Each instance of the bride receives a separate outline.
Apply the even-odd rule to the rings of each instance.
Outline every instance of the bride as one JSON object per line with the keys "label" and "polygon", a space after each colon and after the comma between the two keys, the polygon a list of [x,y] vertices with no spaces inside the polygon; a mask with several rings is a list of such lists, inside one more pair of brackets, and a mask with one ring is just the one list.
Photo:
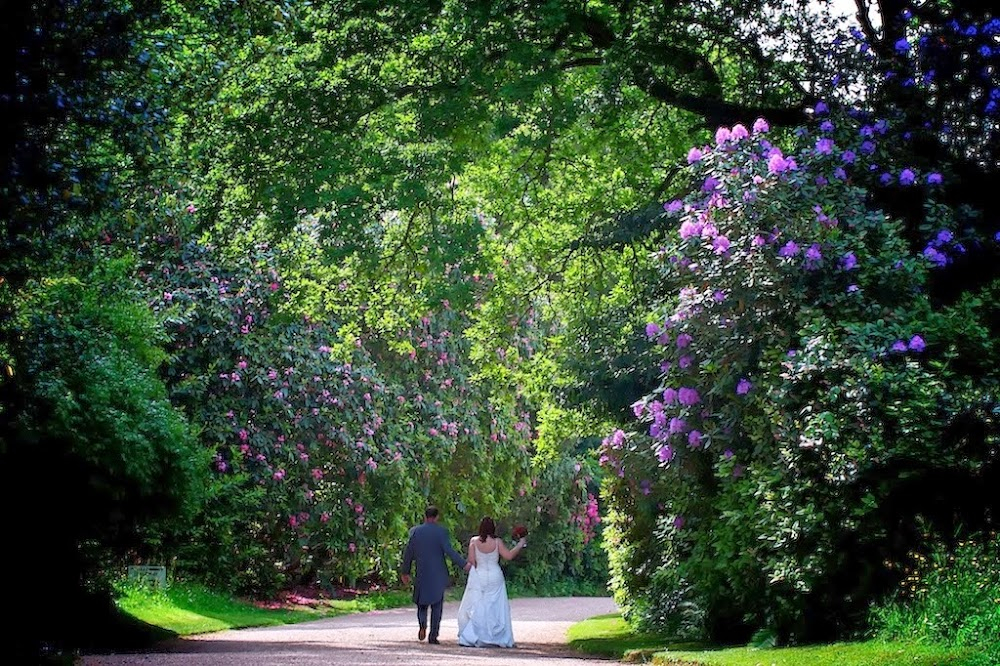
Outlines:
{"label": "bride", "polygon": [[489,517],[484,517],[480,523],[478,536],[472,538],[469,544],[468,562],[472,565],[458,614],[459,644],[465,646],[483,647],[487,646],[514,647],[510,609],[504,576],[499,564],[500,557],[510,561],[525,547],[525,539],[521,538],[513,549],[508,549],[504,543],[495,536],[496,523]]}

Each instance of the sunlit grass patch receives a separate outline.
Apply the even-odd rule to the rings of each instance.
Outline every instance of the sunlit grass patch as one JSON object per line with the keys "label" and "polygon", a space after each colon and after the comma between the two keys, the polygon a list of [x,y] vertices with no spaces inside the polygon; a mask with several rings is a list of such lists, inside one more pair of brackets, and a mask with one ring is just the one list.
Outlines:
{"label": "sunlit grass patch", "polygon": [[251,626],[270,626],[300,622],[364,611],[405,606],[411,602],[410,593],[401,591],[381,591],[359,596],[352,599],[308,599],[292,597],[286,602],[264,604],[241,600],[192,584],[176,583],[163,590],[139,586],[124,586],[117,601],[121,610],[146,623],[166,629],[179,635],[188,635]]}

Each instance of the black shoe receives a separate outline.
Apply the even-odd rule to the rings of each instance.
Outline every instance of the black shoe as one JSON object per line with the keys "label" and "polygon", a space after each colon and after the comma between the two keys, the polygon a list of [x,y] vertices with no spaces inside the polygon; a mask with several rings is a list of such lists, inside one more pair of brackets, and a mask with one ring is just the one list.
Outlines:
{"label": "black shoe", "polygon": [[419,641],[423,641],[425,639],[426,635],[426,628],[424,627],[420,627],[418,633],[418,639]]}
{"label": "black shoe", "polygon": [[431,644],[436,644],[434,645],[440,644],[440,641],[435,637],[428,639],[428,643]]}

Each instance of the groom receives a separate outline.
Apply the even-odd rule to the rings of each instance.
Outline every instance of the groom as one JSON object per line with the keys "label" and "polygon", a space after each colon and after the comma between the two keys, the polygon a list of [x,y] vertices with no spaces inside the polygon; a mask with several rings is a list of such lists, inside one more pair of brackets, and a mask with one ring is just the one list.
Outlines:
{"label": "groom", "polygon": [[[448,582],[448,572],[445,556],[451,559],[454,564],[468,572],[472,567],[452,547],[447,529],[437,524],[439,512],[435,506],[428,506],[425,512],[425,523],[411,529],[408,543],[404,552],[401,577],[404,584],[409,585],[411,564],[416,562],[416,575],[413,598],[414,602],[417,606],[417,615],[419,626],[418,639],[422,641],[426,636],[430,644],[439,644],[438,637],[442,615],[444,592]],[[431,610],[430,634],[427,634],[427,611],[429,605]]]}

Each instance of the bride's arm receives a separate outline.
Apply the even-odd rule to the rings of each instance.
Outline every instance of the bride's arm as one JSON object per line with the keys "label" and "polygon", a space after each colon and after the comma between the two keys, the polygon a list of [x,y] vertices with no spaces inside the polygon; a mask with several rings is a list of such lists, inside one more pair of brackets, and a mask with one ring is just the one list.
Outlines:
{"label": "bride's arm", "polygon": [[505,545],[503,539],[497,539],[499,552],[501,556],[508,561],[513,559],[518,555],[525,545],[525,539],[521,538],[513,549],[508,549]]}
{"label": "bride's arm", "polygon": [[474,568],[477,564],[476,557],[476,549],[474,544],[476,539],[474,536],[469,543],[469,554],[467,560]]}

